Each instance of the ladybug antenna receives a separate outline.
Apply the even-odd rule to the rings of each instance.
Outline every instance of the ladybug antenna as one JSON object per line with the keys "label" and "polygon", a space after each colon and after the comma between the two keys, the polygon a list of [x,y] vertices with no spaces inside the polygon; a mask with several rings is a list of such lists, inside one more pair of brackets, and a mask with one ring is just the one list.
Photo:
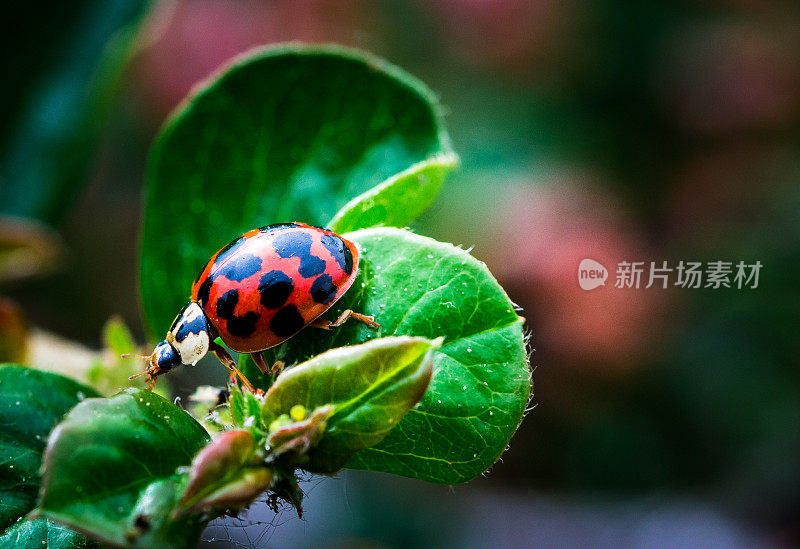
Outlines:
{"label": "ladybug antenna", "polygon": [[[152,366],[139,373],[128,378],[130,380],[134,379],[146,374],[150,374],[159,368],[156,366]],[[144,360],[150,362],[152,355],[147,356],[131,353],[127,353],[120,356],[123,358],[136,357]]]}
{"label": "ladybug antenna", "polygon": [[146,356],[132,353],[121,354],[121,358],[124,358],[137,357],[144,360],[149,361],[150,361],[152,355],[150,355]]}
{"label": "ladybug antenna", "polygon": [[154,367],[151,367],[146,370],[135,375],[129,377],[128,379],[131,380],[139,377],[146,374],[149,374],[153,368]]}

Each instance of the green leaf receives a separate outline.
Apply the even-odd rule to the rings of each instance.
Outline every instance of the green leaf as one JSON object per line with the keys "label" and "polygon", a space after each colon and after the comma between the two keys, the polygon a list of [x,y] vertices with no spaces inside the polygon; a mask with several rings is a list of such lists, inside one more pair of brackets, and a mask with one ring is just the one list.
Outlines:
{"label": "green leaf", "polygon": [[49,547],[68,547],[86,545],[87,541],[81,535],[43,520],[25,520],[21,518],[34,508],[41,480],[39,472],[46,441],[50,432],[68,411],[83,398],[97,396],[93,390],[65,377],[9,364],[0,365],[0,488],[0,533],[0,546],[34,546],[36,540],[49,542]]}
{"label": "green leaf", "polygon": [[429,207],[437,195],[446,175],[458,166],[458,157],[452,153],[447,153],[417,164],[363,193],[346,204],[332,219],[329,226],[334,232],[343,233],[378,226],[406,227]]}
{"label": "green leaf", "polygon": [[354,197],[418,163],[450,153],[450,147],[435,97],[422,83],[392,65],[360,52],[339,47],[289,45],[257,51],[239,57],[194,93],[167,122],[153,145],[149,161],[141,262],[142,300],[147,320],[156,333],[164,331],[188,297],[190,284],[210,256],[227,242],[250,229],[272,223],[295,220],[323,226]]}
{"label": "green leaf", "polygon": [[331,319],[347,308],[373,316],[382,325],[379,333],[353,321],[328,333],[308,328],[271,353],[270,359],[280,359],[289,364],[301,361],[333,347],[359,343],[379,336],[406,335],[433,338],[443,336],[445,341],[434,357],[434,372],[430,387],[422,400],[380,444],[359,453],[348,463],[347,467],[389,472],[440,483],[465,482],[484,472],[500,457],[520,422],[529,398],[530,374],[523,336],[523,319],[516,314],[513,304],[485,266],[462,249],[399,229],[381,228],[354,232],[346,235],[361,247],[362,261],[354,287],[325,315]]}
{"label": "green leaf", "polygon": [[10,527],[0,536],[0,547],[13,547],[17,549],[57,549],[61,548],[70,549],[88,549],[98,547],[95,543],[88,540],[82,535],[65,527],[45,519],[35,519],[33,520],[21,520]]}
{"label": "green leaf", "polygon": [[243,392],[233,385],[230,390],[229,406],[233,423],[237,426],[243,426],[246,417],[247,417],[245,405],[245,397]]}
{"label": "green leaf", "polygon": [[263,422],[267,425],[299,404],[311,411],[323,406],[333,405],[333,412],[326,416],[327,425],[321,439],[308,454],[309,461],[301,466],[313,472],[332,473],[341,468],[353,454],[380,442],[420,399],[427,389],[431,378],[433,352],[441,345],[441,340],[432,341],[422,338],[391,337],[374,340],[365,344],[332,349],[280,374],[267,393],[263,408]]}
{"label": "green leaf", "polygon": [[180,496],[182,478],[174,476],[178,467],[190,465],[193,457],[209,440],[207,433],[189,414],[156,394],[146,390],[128,389],[111,399],[89,399],[74,408],[51,434],[45,455],[45,469],[39,515],[56,520],[109,544],[136,547],[194,547],[206,523],[192,515],[173,519],[168,515]]}

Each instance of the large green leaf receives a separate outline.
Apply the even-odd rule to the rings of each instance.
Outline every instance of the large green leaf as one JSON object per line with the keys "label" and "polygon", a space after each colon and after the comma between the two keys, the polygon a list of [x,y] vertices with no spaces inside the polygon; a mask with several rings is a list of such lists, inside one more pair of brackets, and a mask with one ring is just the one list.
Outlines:
{"label": "large green leaf", "polygon": [[209,440],[206,431],[186,412],[151,391],[128,389],[111,399],[89,399],[74,408],[54,431],[49,439],[44,461],[45,469],[39,515],[56,520],[109,544],[136,547],[194,547],[206,523],[198,517],[190,514],[175,518],[170,515],[180,496],[182,477],[176,477],[176,468],[190,464],[194,456]]}
{"label": "large green leaf", "polygon": [[294,406],[301,405],[309,411],[331,404],[334,410],[326,417],[326,427],[319,442],[308,454],[309,462],[303,467],[314,472],[332,473],[341,468],[353,454],[380,442],[422,397],[427,389],[431,379],[433,354],[442,340],[432,341],[422,338],[390,337],[377,339],[364,344],[333,349],[319,355],[281,374],[267,392],[262,411],[264,424],[269,424],[283,414],[288,414]]}
{"label": "large green leaf", "polygon": [[8,364],[0,365],[0,532],[5,531],[0,537],[0,546],[32,547],[44,540],[52,548],[88,545],[87,541],[80,535],[44,520],[23,520],[24,516],[34,508],[41,481],[39,471],[41,466],[42,456],[49,433],[69,410],[84,398],[97,396],[93,390],[65,377]]}
{"label": "large green leaf", "polygon": [[[187,300],[190,283],[211,255],[230,240],[249,229],[271,223],[296,220],[324,226],[350,200],[398,173],[431,158],[449,155],[450,148],[435,98],[422,83],[397,68],[366,54],[338,47],[308,47],[289,45],[253,52],[239,58],[194,93],[166,123],[152,149],[149,162],[141,263],[143,307],[151,327],[157,334],[166,329],[180,306]],[[429,192],[439,185],[426,185]]]}
{"label": "large green leaf", "polygon": [[348,463],[349,467],[389,472],[441,483],[460,483],[481,474],[499,458],[520,422],[529,398],[530,374],[523,336],[523,319],[516,314],[513,304],[485,266],[462,249],[399,229],[381,228],[354,232],[347,235],[361,247],[362,259],[359,276],[352,289],[332,310],[331,318],[347,307],[373,316],[382,326],[378,333],[354,321],[329,332],[306,329],[273,352],[273,359],[279,358],[290,364],[304,360],[329,348],[362,342],[375,337],[393,335],[410,335],[431,338],[444,336],[444,343],[434,356],[434,374],[428,390],[422,400],[381,443],[358,454]]}

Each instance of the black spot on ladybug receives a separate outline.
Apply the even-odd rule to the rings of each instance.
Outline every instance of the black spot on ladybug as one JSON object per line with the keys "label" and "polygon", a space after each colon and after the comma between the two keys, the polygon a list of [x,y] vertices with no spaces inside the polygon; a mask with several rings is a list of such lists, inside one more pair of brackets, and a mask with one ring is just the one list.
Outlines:
{"label": "black spot on ladybug", "polygon": [[328,304],[334,299],[337,289],[331,276],[327,274],[323,274],[315,279],[311,287],[310,292],[313,299],[317,302],[323,304]]}
{"label": "black spot on ladybug", "polygon": [[244,254],[239,257],[234,258],[222,265],[217,271],[217,275],[224,276],[229,280],[239,282],[255,274],[260,271],[262,263],[262,259],[252,254]]}
{"label": "black spot on ladybug", "polygon": [[246,237],[242,236],[234,240],[229,243],[219,251],[215,259],[215,263],[220,263],[224,262],[227,258],[233,255],[237,250],[247,239]]}
{"label": "black spot on ladybug", "polygon": [[295,287],[291,278],[283,272],[278,270],[272,270],[264,275],[261,279],[258,289],[261,295],[260,301],[263,306],[270,309],[275,309],[284,305]]}
{"label": "black spot on ladybug", "polygon": [[305,258],[301,258],[301,265],[298,271],[304,278],[309,278],[317,275],[321,273],[325,270],[325,261],[313,255],[310,255]]}
{"label": "black spot on ladybug", "polygon": [[320,237],[322,245],[330,252],[332,257],[339,265],[342,270],[349,275],[352,273],[353,265],[353,257],[350,250],[339,236],[331,234],[325,234]]}
{"label": "black spot on ladybug", "polygon": [[217,298],[216,305],[216,313],[218,317],[225,319],[231,319],[234,315],[234,310],[238,302],[239,296],[238,290],[234,289],[226,292]]}
{"label": "black spot on ladybug", "polygon": [[305,320],[296,307],[292,305],[287,305],[275,313],[270,323],[270,327],[274,334],[280,337],[287,337],[296,333],[305,326]]}
{"label": "black spot on ladybug", "polygon": [[281,223],[279,224],[275,224],[264,226],[259,228],[259,231],[263,233],[270,233],[279,231],[285,229],[291,228],[295,228],[299,226],[297,223]]}
{"label": "black spot on ladybug", "polygon": [[311,254],[312,239],[311,235],[306,232],[300,231],[283,232],[273,239],[273,245],[279,256],[283,258],[296,257],[300,258],[301,264],[298,272],[305,278],[309,278],[317,275],[321,273],[325,270],[325,261],[318,257]]}
{"label": "black spot on ladybug", "polygon": [[234,316],[227,321],[227,330],[232,335],[241,338],[246,338],[253,334],[256,328],[256,325],[260,317],[260,314],[256,312],[249,312],[244,315],[240,315]]}
{"label": "black spot on ladybug", "polygon": [[203,283],[198,290],[197,300],[202,307],[207,303],[209,298],[210,290],[213,284],[213,277],[209,276]]}

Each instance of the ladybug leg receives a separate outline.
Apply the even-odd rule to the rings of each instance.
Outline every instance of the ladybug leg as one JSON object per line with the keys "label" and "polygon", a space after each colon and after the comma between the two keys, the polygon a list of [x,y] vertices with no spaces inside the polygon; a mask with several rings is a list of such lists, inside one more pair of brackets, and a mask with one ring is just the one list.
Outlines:
{"label": "ladybug leg", "polygon": [[256,390],[246,377],[239,371],[233,359],[223,347],[212,341],[210,344],[209,348],[223,365],[233,374],[237,376],[245,387],[252,393],[256,393]]}
{"label": "ladybug leg", "polygon": [[254,362],[261,372],[263,374],[268,374],[269,369],[263,356],[261,352],[259,351],[250,354]]}
{"label": "ladybug leg", "polygon": [[361,322],[376,330],[380,328],[380,324],[374,321],[374,317],[361,314],[348,309],[343,312],[336,320],[332,322],[322,318],[318,318],[309,324],[317,328],[328,330],[332,328],[340,326],[350,318],[352,318]]}
{"label": "ladybug leg", "polygon": [[269,371],[269,375],[274,375],[278,374],[282,372],[285,366],[285,363],[279,360],[277,360],[272,366]]}
{"label": "ladybug leg", "polygon": [[[375,321],[373,316],[365,315],[351,311],[349,311],[350,313],[349,317],[351,317],[356,320],[365,324],[372,329],[376,330],[380,329],[380,324]],[[334,325],[334,326],[338,326],[339,320],[338,318]]]}
{"label": "ladybug leg", "polygon": [[283,370],[285,366],[283,362],[279,360],[274,363],[271,368],[268,366],[265,359],[260,351],[259,352],[251,353],[253,360],[263,374],[275,375],[279,373]]}

